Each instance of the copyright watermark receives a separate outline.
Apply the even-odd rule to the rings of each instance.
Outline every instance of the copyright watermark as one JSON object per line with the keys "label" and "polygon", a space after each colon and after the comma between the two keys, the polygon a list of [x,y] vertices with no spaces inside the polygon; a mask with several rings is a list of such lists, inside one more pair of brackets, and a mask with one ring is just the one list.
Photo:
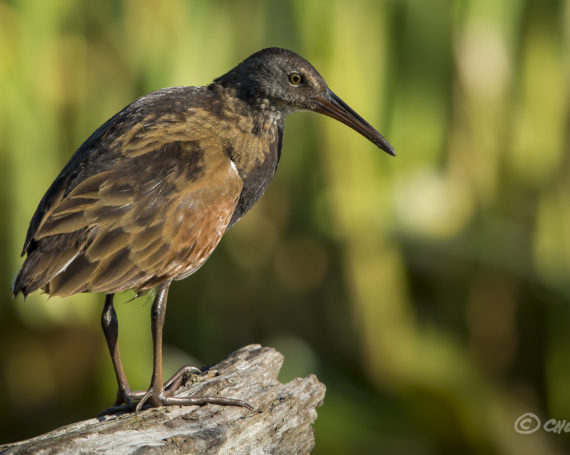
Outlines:
{"label": "copyright watermark", "polygon": [[541,423],[539,418],[534,413],[528,412],[523,414],[517,418],[514,424],[514,429],[517,433],[522,434],[530,434],[536,432],[541,427]]}
{"label": "copyright watermark", "polygon": [[564,433],[570,433],[570,421],[563,419],[553,419],[553,418],[546,420],[543,424],[537,415],[531,412],[526,412],[517,418],[514,424],[514,429],[517,433],[526,435],[534,433],[541,429],[549,433],[561,434]]}

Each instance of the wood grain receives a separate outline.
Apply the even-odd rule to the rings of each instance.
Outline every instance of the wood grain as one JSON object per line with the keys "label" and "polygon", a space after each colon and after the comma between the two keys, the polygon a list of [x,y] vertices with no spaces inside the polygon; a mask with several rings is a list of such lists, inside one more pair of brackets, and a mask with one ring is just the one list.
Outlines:
{"label": "wood grain", "polygon": [[283,356],[276,350],[258,345],[250,345],[236,351],[219,363],[210,367],[180,390],[178,396],[194,396],[215,395],[246,400],[255,408],[254,412],[238,407],[210,405],[202,406],[175,406],[151,409],[129,414],[87,420],[69,425],[32,439],[11,444],[0,446],[0,455],[31,454],[46,455],[50,454],[73,455],[81,453],[98,454],[210,454],[308,454],[314,446],[313,423],[317,417],[316,408],[322,404],[326,387],[313,375],[303,378],[297,378],[283,385],[276,379],[283,362]]}

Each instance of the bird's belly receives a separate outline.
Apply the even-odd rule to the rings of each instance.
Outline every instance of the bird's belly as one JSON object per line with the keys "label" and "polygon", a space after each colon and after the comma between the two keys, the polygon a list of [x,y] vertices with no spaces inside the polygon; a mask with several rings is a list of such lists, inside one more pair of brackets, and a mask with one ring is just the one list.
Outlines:
{"label": "bird's belly", "polygon": [[152,277],[136,286],[140,289],[147,289],[166,279],[180,280],[197,271],[208,259],[220,241],[234,212],[239,193],[238,183],[236,179],[227,180],[226,185],[214,188],[206,188],[193,194],[185,200],[180,200],[178,204],[173,204],[172,209],[168,211],[161,227],[161,236],[167,247],[164,251],[163,259],[154,264],[156,257],[149,260],[142,254],[139,259],[134,255],[133,259],[139,269],[145,270],[152,270]]}

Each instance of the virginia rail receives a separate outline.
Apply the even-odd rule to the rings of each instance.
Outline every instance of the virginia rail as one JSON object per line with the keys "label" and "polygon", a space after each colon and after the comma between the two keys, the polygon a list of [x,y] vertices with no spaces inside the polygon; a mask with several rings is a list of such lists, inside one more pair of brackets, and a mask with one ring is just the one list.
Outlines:
{"label": "virginia rail", "polygon": [[[104,292],[106,296],[101,320],[118,383],[117,399],[112,410],[139,410],[145,405],[156,406],[176,404],[189,405],[210,403],[250,406],[242,401],[218,397],[182,398],[172,396],[186,374],[196,372],[195,368],[183,367],[164,385],[162,373],[162,336],[168,290],[173,280],[179,280],[197,271],[211,255],[224,233],[244,215],[263,194],[274,175],[280,158],[285,118],[292,112],[307,110],[325,114],[351,127],[389,154],[395,155],[393,148],[377,131],[330,90],[324,80],[311,64],[290,50],[270,48],[255,53],[207,86],[165,88],[137,99],[99,127],[77,150],[46,192],[30,222],[22,254],[27,256],[12,285],[12,293],[27,295],[39,288],[51,296],[67,296],[82,292]],[[128,289],[144,292],[157,287],[151,310],[151,328],[153,339],[153,370],[150,388],[146,391],[131,391],[124,372],[118,346],[118,321],[113,305],[113,294]]]}

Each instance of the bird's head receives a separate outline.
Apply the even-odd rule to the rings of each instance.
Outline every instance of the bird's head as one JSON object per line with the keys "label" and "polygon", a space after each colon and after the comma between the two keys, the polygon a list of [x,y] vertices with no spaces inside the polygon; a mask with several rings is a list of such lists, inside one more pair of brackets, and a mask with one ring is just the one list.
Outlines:
{"label": "bird's head", "polygon": [[292,112],[306,110],[322,113],[346,124],[361,134],[387,153],[395,155],[394,150],[384,137],[329,89],[323,78],[310,63],[295,53],[284,49],[276,48],[267,48],[252,55],[224,75],[214,81],[226,87],[235,88],[237,96],[257,109],[285,116]]}

